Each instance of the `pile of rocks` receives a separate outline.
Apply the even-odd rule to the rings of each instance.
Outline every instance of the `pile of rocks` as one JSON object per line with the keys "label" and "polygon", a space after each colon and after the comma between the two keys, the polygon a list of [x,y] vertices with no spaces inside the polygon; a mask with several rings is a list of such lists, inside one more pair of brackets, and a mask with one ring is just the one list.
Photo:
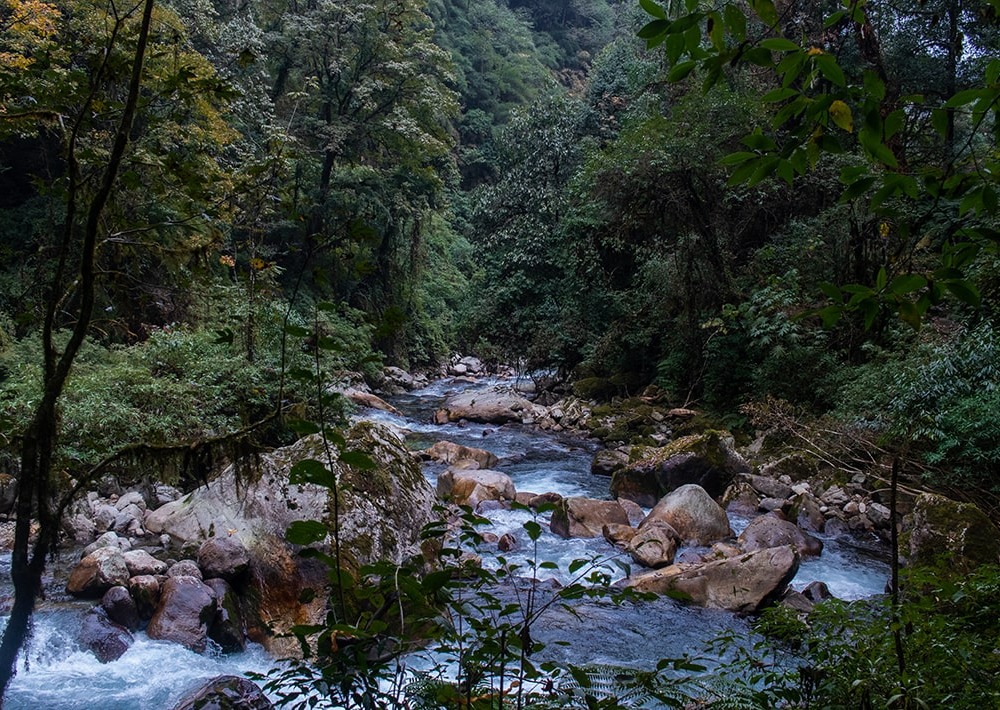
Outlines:
{"label": "pile of rocks", "polygon": [[200,545],[195,559],[158,559],[145,549],[132,549],[128,540],[108,531],[84,550],[80,562],[73,568],[66,586],[67,593],[80,598],[100,598],[100,604],[87,615],[81,629],[81,643],[103,662],[115,660],[125,652],[134,640],[131,633],[144,628],[149,638],[174,641],[196,652],[205,652],[211,640],[224,652],[242,651],[245,647],[245,626],[238,595],[247,586],[250,554],[238,539],[231,537],[210,538]]}

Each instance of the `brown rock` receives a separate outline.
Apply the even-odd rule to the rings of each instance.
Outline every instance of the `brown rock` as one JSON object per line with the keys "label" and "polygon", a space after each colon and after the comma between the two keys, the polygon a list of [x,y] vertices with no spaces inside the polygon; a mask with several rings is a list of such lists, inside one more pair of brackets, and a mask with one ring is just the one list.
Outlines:
{"label": "brown rock", "polygon": [[669,524],[659,521],[654,521],[639,529],[629,542],[628,549],[633,559],[638,563],[646,567],[655,568],[663,567],[672,563],[680,540],[678,533]]}
{"label": "brown rock", "polygon": [[216,613],[216,598],[213,590],[198,579],[190,576],[175,576],[167,579],[162,589],[159,605],[147,628],[148,638],[175,642],[201,654],[207,648],[208,628]]}
{"label": "brown rock", "polygon": [[637,531],[631,525],[611,523],[603,526],[602,531],[602,535],[607,541],[616,546],[624,549],[635,535]]}
{"label": "brown rock", "polygon": [[757,611],[781,594],[798,571],[799,557],[790,546],[765,549],[731,558],[690,566],[675,565],[633,576],[625,581],[625,585],[643,592],[650,592],[684,598],[697,605],[744,613]]}
{"label": "brown rock", "polygon": [[747,552],[774,547],[790,545],[802,556],[819,556],[823,549],[823,542],[798,528],[794,523],[781,519],[774,515],[763,515],[752,520],[745,530],[738,536],[738,543]]}
{"label": "brown rock", "polygon": [[486,500],[514,500],[516,496],[514,484],[508,475],[501,472],[487,469],[467,470],[458,470],[450,468],[438,475],[437,484],[437,494],[441,498],[459,505],[467,505],[473,507]]}
{"label": "brown rock", "polygon": [[128,587],[130,595],[135,602],[140,619],[147,620],[151,618],[159,604],[160,590],[160,584],[155,576],[149,575],[138,575],[129,580]]}
{"label": "brown rock", "polygon": [[678,488],[660,500],[642,522],[640,528],[655,521],[662,521],[674,528],[683,540],[705,545],[730,537],[732,533],[726,513],[700,486],[690,484]]}
{"label": "brown rock", "polygon": [[129,572],[130,576],[135,576],[165,574],[168,568],[167,564],[155,558],[144,550],[130,550],[122,553]]}
{"label": "brown rock", "polygon": [[113,586],[127,584],[130,577],[123,553],[116,547],[102,547],[85,556],[73,569],[67,583],[66,591],[75,596],[96,598],[101,596]]}
{"label": "brown rock", "polygon": [[204,541],[198,550],[197,561],[205,579],[220,578],[232,583],[245,577],[248,571],[250,559],[248,551],[237,536],[217,536]]}
{"label": "brown rock", "polygon": [[134,641],[132,634],[124,627],[110,620],[101,608],[94,608],[85,614],[81,624],[79,638],[81,645],[93,652],[101,663],[107,663],[118,659],[127,651]]}
{"label": "brown rock", "polygon": [[552,513],[550,524],[552,532],[564,538],[577,537],[600,537],[604,526],[613,523],[627,525],[629,521],[626,513],[617,501],[598,500],[581,497],[570,497],[563,499]]}
{"label": "brown rock", "polygon": [[464,446],[448,441],[438,441],[423,453],[431,458],[449,464],[455,464],[459,462],[474,462],[481,469],[492,469],[499,461],[495,455],[486,450]]}

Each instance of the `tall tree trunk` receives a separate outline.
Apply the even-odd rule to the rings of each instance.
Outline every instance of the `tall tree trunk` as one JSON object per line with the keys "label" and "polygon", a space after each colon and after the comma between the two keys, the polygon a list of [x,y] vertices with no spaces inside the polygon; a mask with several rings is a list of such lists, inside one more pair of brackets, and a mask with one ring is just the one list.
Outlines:
{"label": "tall tree trunk", "polygon": [[[67,222],[60,264],[48,296],[50,302],[43,336],[46,360],[42,396],[22,443],[14,542],[12,554],[13,607],[0,646],[0,695],[4,695],[16,671],[17,658],[28,634],[30,618],[39,592],[46,559],[58,535],[58,517],[53,508],[51,491],[52,457],[57,438],[57,406],[74,361],[89,329],[95,296],[95,254],[101,216],[109,200],[128,142],[138,102],[143,62],[147,47],[154,0],[145,0],[125,106],[114,139],[106,168],[97,191],[88,209],[84,228],[78,276],[79,291],[77,320],[63,352],[57,355],[53,342],[53,314],[60,295],[62,275],[74,231],[76,196],[73,175],[67,205]],[[37,509],[39,527],[33,550],[30,541],[32,510]],[[78,121],[69,145],[69,162],[75,165],[75,141]],[[113,32],[110,39],[113,44],[118,32]]]}

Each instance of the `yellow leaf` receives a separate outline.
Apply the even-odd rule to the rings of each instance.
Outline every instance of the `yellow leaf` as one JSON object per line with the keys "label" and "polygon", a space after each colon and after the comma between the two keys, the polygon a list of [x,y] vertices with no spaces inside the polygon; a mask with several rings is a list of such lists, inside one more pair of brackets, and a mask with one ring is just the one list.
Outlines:
{"label": "yellow leaf", "polygon": [[840,100],[834,100],[829,109],[830,116],[836,125],[847,132],[853,132],[853,117],[850,107],[844,102]]}

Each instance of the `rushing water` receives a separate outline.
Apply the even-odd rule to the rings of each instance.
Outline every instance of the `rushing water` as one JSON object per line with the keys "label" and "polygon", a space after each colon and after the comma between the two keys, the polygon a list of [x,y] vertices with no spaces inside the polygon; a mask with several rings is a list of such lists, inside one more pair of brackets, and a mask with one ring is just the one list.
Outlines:
{"label": "rushing water", "polygon": [[[133,646],[118,660],[104,665],[77,644],[76,634],[88,604],[65,599],[53,581],[51,600],[42,603],[35,615],[33,639],[8,692],[5,707],[19,710],[52,709],[132,710],[170,707],[184,694],[212,676],[266,671],[274,664],[259,645],[234,655],[196,654],[176,644],[150,640],[139,632]],[[368,410],[361,415],[405,432],[409,446],[421,449],[440,439],[489,450],[501,459],[496,468],[510,474],[518,490],[607,498],[609,479],[590,474],[590,463],[598,445],[587,440],[514,425],[433,425],[433,413],[447,395],[471,388],[485,389],[496,384],[492,379],[473,384],[443,379],[424,389],[393,398],[403,416]],[[710,639],[723,632],[749,636],[747,623],[726,612],[688,607],[668,599],[617,606],[607,602],[580,603],[571,613],[554,605],[533,629],[535,639],[547,643],[549,656],[576,663],[606,663],[646,667],[661,658],[699,652]],[[487,532],[515,534],[520,546],[505,555],[507,561],[529,569],[533,560],[557,562],[558,570],[538,569],[533,576],[561,583],[570,582],[569,563],[578,558],[597,559],[613,578],[622,574],[614,559],[628,562],[603,539],[563,539],[550,533],[545,524],[535,549],[521,526],[532,517],[527,511],[490,511]],[[843,540],[826,539],[822,557],[804,562],[793,584],[797,589],[814,580],[825,581],[835,596],[849,600],[881,593],[889,573],[885,561]],[[429,463],[424,469],[432,484],[444,466]],[[9,557],[0,560],[0,576],[7,581],[9,564]],[[496,565],[496,558],[483,549],[484,563]],[[739,530],[747,522],[733,519],[733,528]],[[9,587],[0,589],[0,595],[9,594]]]}

